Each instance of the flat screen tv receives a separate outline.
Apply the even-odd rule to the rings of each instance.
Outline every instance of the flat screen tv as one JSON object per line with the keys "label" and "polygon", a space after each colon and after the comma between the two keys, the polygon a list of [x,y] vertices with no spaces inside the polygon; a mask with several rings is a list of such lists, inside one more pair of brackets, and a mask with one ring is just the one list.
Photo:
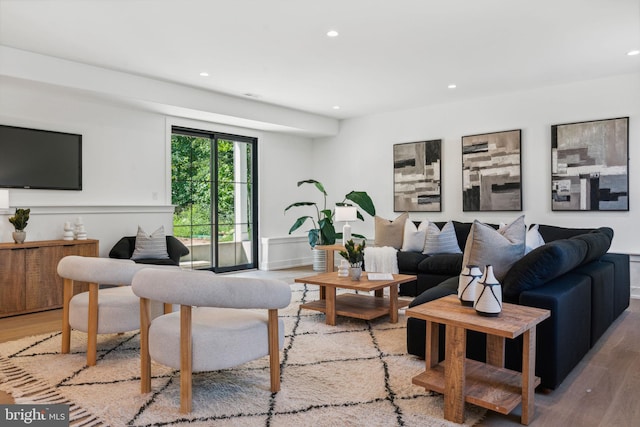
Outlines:
{"label": "flat screen tv", "polygon": [[70,190],[82,190],[82,135],[10,126],[0,124],[0,187],[9,188]]}

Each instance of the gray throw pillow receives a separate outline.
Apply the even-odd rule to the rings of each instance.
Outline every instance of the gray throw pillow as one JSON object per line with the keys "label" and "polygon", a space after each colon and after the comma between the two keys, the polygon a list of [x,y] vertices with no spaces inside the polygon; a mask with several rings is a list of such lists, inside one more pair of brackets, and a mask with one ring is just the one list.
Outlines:
{"label": "gray throw pillow", "polygon": [[453,223],[449,220],[443,227],[441,231],[436,224],[432,222],[429,222],[427,229],[423,254],[431,255],[438,254],[458,254],[462,253],[458,243]]}
{"label": "gray throw pillow", "polygon": [[135,243],[135,248],[131,258],[132,260],[151,259],[169,259],[167,248],[165,231],[163,225],[149,235],[138,225],[138,230]]}
{"label": "gray throw pillow", "polygon": [[463,258],[463,266],[470,265],[478,265],[483,271],[486,265],[492,265],[497,279],[502,281],[507,272],[515,262],[524,256],[525,248],[525,244],[526,228],[523,215],[511,223],[500,229],[496,230],[492,227],[476,220],[472,225],[466,243]]}
{"label": "gray throw pillow", "polygon": [[374,217],[375,223],[375,246],[381,247],[388,246],[398,249],[402,248],[405,222],[409,218],[408,213],[405,212],[392,221],[376,216]]}

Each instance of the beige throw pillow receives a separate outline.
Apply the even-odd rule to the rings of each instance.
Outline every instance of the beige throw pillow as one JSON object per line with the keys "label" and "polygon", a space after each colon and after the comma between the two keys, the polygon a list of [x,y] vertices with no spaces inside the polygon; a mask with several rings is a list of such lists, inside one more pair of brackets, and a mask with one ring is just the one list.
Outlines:
{"label": "beige throw pillow", "polygon": [[501,281],[512,265],[524,255],[525,249],[525,245],[526,227],[523,215],[511,223],[498,230],[486,224],[484,224],[476,220],[472,225],[465,246],[463,258],[463,266],[470,265],[477,265],[484,271],[485,265],[492,265],[497,279]]}
{"label": "beige throw pillow", "polygon": [[408,213],[405,212],[392,221],[376,216],[374,217],[375,223],[375,240],[374,245],[379,247],[388,246],[398,249],[402,248],[403,240],[403,236],[405,223],[408,218]]}

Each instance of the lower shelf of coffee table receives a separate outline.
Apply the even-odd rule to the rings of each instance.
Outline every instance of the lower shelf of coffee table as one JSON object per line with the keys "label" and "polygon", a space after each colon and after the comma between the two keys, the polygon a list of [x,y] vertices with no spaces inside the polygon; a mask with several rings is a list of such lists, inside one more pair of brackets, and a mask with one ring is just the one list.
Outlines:
{"label": "lower shelf of coffee table", "polygon": [[[336,296],[336,314],[365,320],[371,320],[389,314],[390,301],[388,298],[359,294],[342,294]],[[318,311],[326,313],[326,300],[318,300],[299,305],[301,308]],[[404,307],[408,305],[408,301],[398,300],[398,308]]]}
{"label": "lower shelf of coffee table", "polygon": [[[509,414],[522,400],[522,377],[521,373],[504,368],[497,367],[473,360],[467,359],[465,369],[465,401],[503,414]],[[429,390],[444,394],[445,388],[444,361],[434,367],[414,377],[412,383]],[[534,387],[540,384],[540,378],[534,376]]]}

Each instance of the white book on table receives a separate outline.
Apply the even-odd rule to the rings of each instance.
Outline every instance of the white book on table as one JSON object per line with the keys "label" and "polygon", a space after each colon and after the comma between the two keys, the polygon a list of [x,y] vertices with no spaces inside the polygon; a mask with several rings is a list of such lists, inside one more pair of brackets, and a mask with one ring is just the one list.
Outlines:
{"label": "white book on table", "polygon": [[384,273],[368,272],[367,275],[368,280],[377,281],[393,280],[393,274],[389,273]]}

